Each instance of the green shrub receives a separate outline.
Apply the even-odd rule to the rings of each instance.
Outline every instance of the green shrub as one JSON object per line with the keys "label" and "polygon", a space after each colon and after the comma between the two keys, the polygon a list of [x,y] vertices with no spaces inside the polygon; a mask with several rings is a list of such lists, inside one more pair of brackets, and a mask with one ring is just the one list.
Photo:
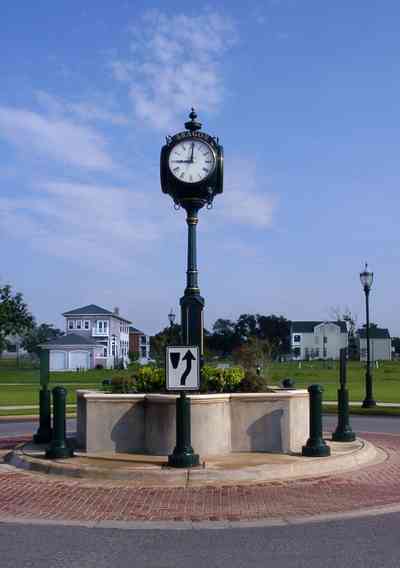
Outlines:
{"label": "green shrub", "polygon": [[129,393],[134,392],[134,383],[132,377],[127,375],[119,374],[114,374],[111,378],[111,393]]}
{"label": "green shrub", "polygon": [[158,368],[151,365],[140,366],[140,368],[132,374],[135,390],[137,392],[165,392],[165,374],[163,369]]}
{"label": "green shrub", "polygon": [[268,392],[268,386],[266,377],[262,375],[259,375],[251,371],[247,371],[240,383],[239,388],[240,392]]}
{"label": "green shrub", "polygon": [[201,379],[201,392],[235,392],[239,387],[240,383],[244,376],[244,372],[241,367],[223,368],[218,368],[206,365],[202,368]]}

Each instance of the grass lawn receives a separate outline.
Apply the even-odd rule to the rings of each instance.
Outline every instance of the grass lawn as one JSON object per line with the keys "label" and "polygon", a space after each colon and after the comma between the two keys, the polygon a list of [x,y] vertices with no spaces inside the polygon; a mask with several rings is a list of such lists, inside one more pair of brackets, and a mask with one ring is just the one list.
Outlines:
{"label": "grass lawn", "polygon": [[[5,363],[1,360],[0,367],[0,406],[23,405],[39,405],[40,376],[39,369],[35,369],[31,367],[16,368],[15,366],[11,366],[7,360]],[[51,389],[58,385],[66,386],[68,392],[67,399],[68,404],[76,402],[76,389],[94,389],[101,388],[101,384],[104,379],[111,376],[112,371],[108,370],[91,370],[89,371],[80,373],[72,372],[64,372],[50,373],[50,379],[49,388]],[[5,411],[0,412],[4,415]]]}
{"label": "grass lawn", "polygon": [[[305,388],[309,385],[315,383],[321,384],[324,388],[324,400],[336,400],[339,383],[339,362],[332,362],[332,368],[325,367],[323,361],[303,362],[300,369],[297,363],[293,362],[281,364],[273,362],[266,371],[269,384],[278,384],[284,378],[294,378],[297,388]],[[379,363],[379,369],[372,368],[374,397],[378,401],[400,403],[400,361],[387,361]],[[362,401],[365,395],[365,367],[359,362],[349,361],[347,371],[347,379],[350,401]]]}
{"label": "grass lawn", "polygon": [[[300,369],[297,363],[290,363],[273,363],[264,371],[267,375],[269,384],[279,384],[283,378],[294,378],[297,388],[305,388],[312,383],[318,383],[324,386],[324,400],[336,400],[339,383],[339,367],[338,362],[333,362],[330,369],[322,362],[303,362]],[[40,386],[39,377],[39,370],[28,366],[19,369],[11,365],[9,361],[0,361],[0,406],[25,405],[38,405],[39,390]],[[101,388],[102,380],[110,377],[114,371],[106,370],[91,370],[83,373],[69,372],[50,373],[50,389],[57,385],[65,386],[68,391],[67,403],[75,403],[75,391],[82,388],[93,389]],[[380,363],[379,369],[372,368],[373,375],[374,395],[378,402],[393,402],[400,403],[400,361]],[[360,362],[348,362],[348,387],[351,401],[362,401],[365,394],[365,369]],[[1,414],[7,413],[12,411],[1,411]]]}

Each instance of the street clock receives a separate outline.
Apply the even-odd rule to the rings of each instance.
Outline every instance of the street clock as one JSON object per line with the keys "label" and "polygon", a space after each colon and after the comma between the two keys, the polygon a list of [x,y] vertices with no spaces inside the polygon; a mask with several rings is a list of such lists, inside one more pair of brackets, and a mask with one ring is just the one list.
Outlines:
{"label": "street clock", "polygon": [[167,137],[166,142],[161,151],[160,168],[161,186],[163,192],[169,194],[177,205],[180,205],[186,209],[195,206],[197,210],[206,205],[211,205],[215,196],[223,192],[223,148],[216,137],[200,131],[202,126],[197,120],[197,116],[193,108],[189,116],[190,120],[185,123],[185,131]]}

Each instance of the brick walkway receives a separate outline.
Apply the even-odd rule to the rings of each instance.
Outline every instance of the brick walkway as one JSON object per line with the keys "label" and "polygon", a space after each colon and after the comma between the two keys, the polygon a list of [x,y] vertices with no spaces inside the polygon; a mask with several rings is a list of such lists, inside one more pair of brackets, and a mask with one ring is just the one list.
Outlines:
{"label": "brick walkway", "polygon": [[243,486],[224,486],[189,488],[163,488],[133,487],[127,484],[91,482],[57,478],[15,470],[7,466],[0,466],[0,518],[10,517],[86,521],[178,520],[183,521],[265,519],[346,512],[371,507],[400,504],[400,436],[385,434],[365,434],[364,437],[387,452],[388,458],[385,462],[353,472],[311,480],[278,482]]}

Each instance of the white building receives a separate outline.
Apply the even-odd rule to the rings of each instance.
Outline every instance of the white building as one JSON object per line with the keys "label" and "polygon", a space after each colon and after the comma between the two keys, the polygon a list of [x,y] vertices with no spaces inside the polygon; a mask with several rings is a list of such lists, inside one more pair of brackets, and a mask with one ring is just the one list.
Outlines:
{"label": "white building", "polygon": [[62,313],[65,318],[66,335],[48,343],[42,345],[43,348],[48,348],[50,352],[50,371],[84,369],[95,368],[100,365],[104,368],[113,368],[120,364],[126,365],[129,361],[128,355],[129,349],[129,320],[121,316],[117,307],[113,312],[92,304]]}
{"label": "white building", "polygon": [[340,355],[340,349],[348,346],[348,335],[346,323],[343,321],[327,321],[323,322],[317,321],[295,321],[291,323],[291,343],[292,359],[297,360],[322,359],[339,359]]}
{"label": "white building", "polygon": [[[379,328],[375,326],[370,326],[369,332],[370,338],[370,360],[374,361],[391,360],[392,356],[392,350],[390,333],[387,328]],[[367,361],[367,349],[366,328],[362,328],[357,331],[357,335],[359,339],[360,353],[360,361]]]}

